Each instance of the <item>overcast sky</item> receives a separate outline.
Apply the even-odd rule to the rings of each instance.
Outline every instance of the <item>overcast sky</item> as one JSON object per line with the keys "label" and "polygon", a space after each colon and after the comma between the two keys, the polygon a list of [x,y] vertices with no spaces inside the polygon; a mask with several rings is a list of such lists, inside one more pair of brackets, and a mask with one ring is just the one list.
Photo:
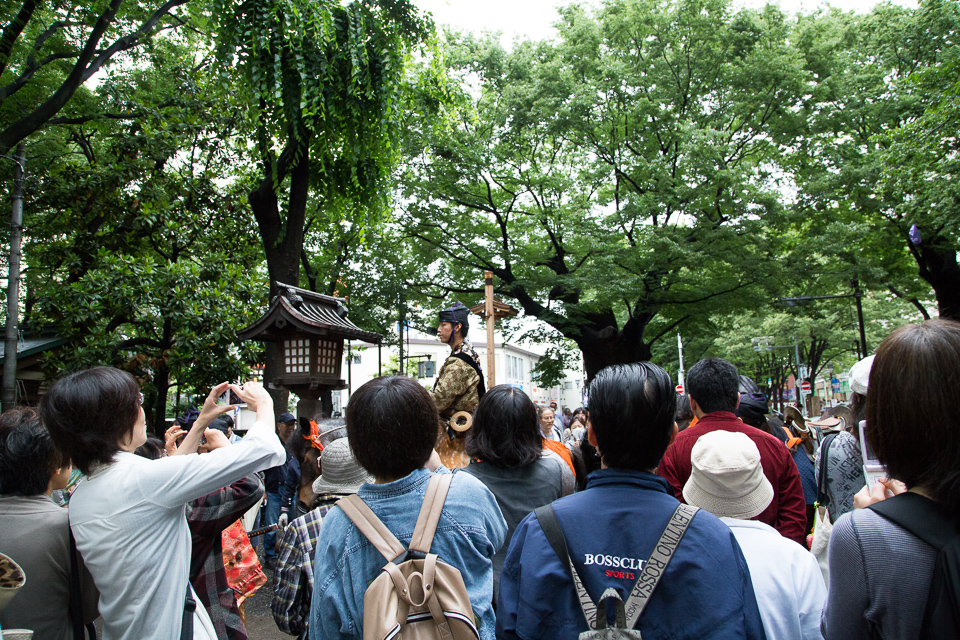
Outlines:
{"label": "overcast sky", "polygon": [[[506,45],[519,35],[538,40],[550,37],[556,33],[551,25],[557,19],[556,7],[571,4],[570,0],[486,0],[482,2],[475,0],[414,0],[422,9],[431,12],[438,25],[450,25],[456,28],[478,32],[486,30],[503,32],[502,41]],[[781,0],[777,3],[788,13],[809,13],[826,3],[822,0]],[[846,11],[869,12],[878,0],[831,0],[830,5]],[[759,7],[765,5],[767,0],[735,0],[736,4],[752,7]],[[918,5],[916,0],[892,0],[897,4],[914,7]]]}

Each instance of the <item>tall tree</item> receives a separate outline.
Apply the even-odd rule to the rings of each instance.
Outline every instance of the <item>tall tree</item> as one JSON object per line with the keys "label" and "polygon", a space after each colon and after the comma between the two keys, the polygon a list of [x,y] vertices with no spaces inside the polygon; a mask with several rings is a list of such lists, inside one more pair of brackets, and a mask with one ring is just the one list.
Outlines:
{"label": "tall tree", "polygon": [[682,322],[762,293],[751,288],[767,279],[775,265],[776,224],[780,211],[771,166],[777,155],[777,139],[786,135],[805,82],[799,58],[787,42],[788,24],[778,9],[732,11],[723,0],[657,2],[642,0],[616,0],[591,14],[576,6],[563,10],[558,44],[519,44],[511,54],[491,43],[465,39],[448,53],[453,74],[476,84],[465,94],[474,104],[455,127],[427,129],[415,144],[423,150],[406,175],[410,235],[420,243],[421,261],[431,266],[414,286],[432,295],[480,292],[480,272],[490,270],[499,278],[498,292],[517,301],[523,309],[578,344],[589,377],[609,364],[649,359],[652,345]]}
{"label": "tall tree", "polygon": [[229,178],[241,160],[230,141],[243,123],[243,111],[222,94],[206,63],[197,64],[193,47],[167,41],[157,42],[141,68],[107,78],[97,89],[98,106],[109,112],[138,113],[133,122],[97,119],[61,127],[38,138],[31,147],[46,158],[27,198],[27,321],[37,327],[53,326],[72,342],[48,363],[51,373],[107,363],[130,370],[143,380],[148,399],[146,407],[151,426],[162,428],[170,385],[200,387],[241,375],[254,361],[252,350],[237,343],[236,332],[256,316],[261,306],[257,268],[262,260],[252,218],[242,204],[243,194]]}
{"label": "tall tree", "polygon": [[[226,79],[238,71],[243,81],[237,92],[245,100],[254,123],[251,153],[258,169],[248,196],[266,256],[268,276],[272,282],[301,285],[301,262],[309,263],[309,246],[303,245],[311,212],[318,213],[316,224],[344,224],[358,234],[384,217],[391,197],[390,177],[396,163],[407,56],[432,33],[432,23],[419,15],[410,0],[343,3],[331,0],[218,0],[213,5],[218,20],[219,52]],[[276,353],[271,344],[266,349],[266,380],[275,375]],[[325,288],[338,279],[322,273]],[[308,273],[307,284],[318,285],[316,274]],[[271,296],[278,293],[271,283]]]}
{"label": "tall tree", "polygon": [[[950,82],[918,83],[913,78],[956,57],[955,33],[960,23],[960,10],[953,1],[927,0],[914,10],[883,3],[865,16],[829,11],[800,18],[794,39],[814,80],[800,110],[796,137],[785,166],[795,178],[799,193],[793,209],[798,215],[797,224],[807,246],[832,257],[834,270],[844,272],[846,281],[856,279],[868,288],[888,290],[910,302],[925,316],[932,286],[943,315],[954,305],[944,303],[960,282],[951,278],[949,247],[957,248],[948,232],[939,238],[941,227],[910,202],[917,196],[904,190],[904,181],[888,181],[888,188],[882,187],[883,176],[899,173],[902,159],[888,153],[891,132],[919,121],[928,105],[939,103],[939,96]],[[929,241],[922,252],[908,242],[910,226],[916,222]],[[932,140],[937,144],[948,137],[942,130]]]}

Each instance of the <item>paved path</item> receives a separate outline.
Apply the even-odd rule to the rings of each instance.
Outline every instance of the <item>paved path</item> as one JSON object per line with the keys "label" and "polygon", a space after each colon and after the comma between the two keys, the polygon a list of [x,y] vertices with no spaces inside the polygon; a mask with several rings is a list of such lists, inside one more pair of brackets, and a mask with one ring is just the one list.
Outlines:
{"label": "paved path", "polygon": [[290,640],[295,637],[279,631],[273,619],[270,609],[270,603],[274,590],[273,571],[265,567],[263,567],[269,581],[250,597],[245,604],[245,610],[248,639],[253,640]]}

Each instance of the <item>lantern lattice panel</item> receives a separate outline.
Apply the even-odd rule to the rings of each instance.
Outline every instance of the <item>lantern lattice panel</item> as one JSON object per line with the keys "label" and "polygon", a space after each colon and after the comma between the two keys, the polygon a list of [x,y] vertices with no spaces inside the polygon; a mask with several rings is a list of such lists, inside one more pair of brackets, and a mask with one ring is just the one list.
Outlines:
{"label": "lantern lattice panel", "polygon": [[310,339],[300,338],[298,339],[290,339],[284,341],[284,361],[285,365],[284,370],[284,374],[308,374],[310,371]]}
{"label": "lantern lattice panel", "polygon": [[323,374],[338,375],[339,371],[342,343],[336,341],[324,340],[317,340],[317,372]]}

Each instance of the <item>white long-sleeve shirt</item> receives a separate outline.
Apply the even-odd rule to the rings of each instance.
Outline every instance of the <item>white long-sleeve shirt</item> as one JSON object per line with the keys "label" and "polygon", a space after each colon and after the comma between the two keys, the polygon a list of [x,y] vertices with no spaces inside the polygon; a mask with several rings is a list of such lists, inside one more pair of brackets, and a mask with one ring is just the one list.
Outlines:
{"label": "white long-sleeve shirt", "polygon": [[820,629],[820,617],[826,598],[826,588],[817,560],[809,551],[793,541],[783,537],[773,528],[761,522],[724,517],[720,519],[731,528],[747,562],[767,639],[786,640],[822,640]]}
{"label": "white long-sleeve shirt", "polygon": [[[98,469],[78,487],[69,504],[70,524],[80,552],[100,592],[99,611],[104,620],[103,640],[179,640],[190,564],[191,540],[185,514],[185,504],[252,473],[284,463],[284,449],[271,424],[256,422],[241,442],[201,455],[193,454],[150,460],[125,452],[118,453],[112,463]],[[205,608],[198,602],[194,622],[194,639],[199,640],[217,640]]]}

